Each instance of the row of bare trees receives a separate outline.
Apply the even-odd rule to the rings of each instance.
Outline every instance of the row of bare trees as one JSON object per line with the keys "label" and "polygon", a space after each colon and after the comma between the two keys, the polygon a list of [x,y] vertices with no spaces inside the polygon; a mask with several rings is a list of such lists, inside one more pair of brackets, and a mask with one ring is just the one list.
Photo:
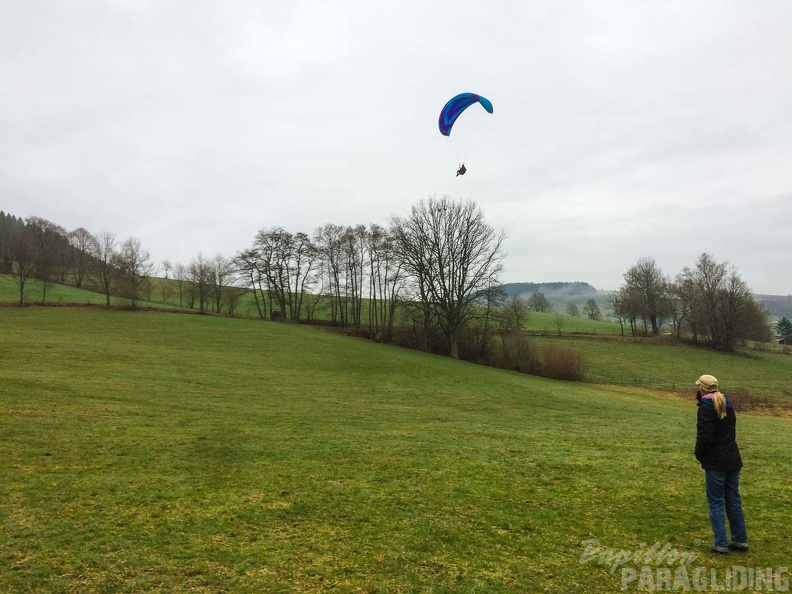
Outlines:
{"label": "row of bare trees", "polygon": [[136,237],[119,244],[110,232],[94,235],[82,228],[70,232],[43,219],[11,220],[7,232],[0,219],[0,246],[7,248],[0,258],[6,270],[12,272],[19,285],[20,302],[24,302],[27,283],[32,277],[42,281],[44,302],[48,285],[53,282],[94,289],[103,293],[109,307],[112,295],[128,299],[134,309],[142,298],[151,302],[157,289],[162,293],[155,297],[204,312],[223,310],[233,314],[241,295],[250,290],[260,317],[311,322],[320,303],[331,322],[387,341],[391,340],[398,309],[403,316],[399,323],[413,330],[417,347],[435,351],[434,338],[441,335],[445,352],[459,358],[459,339],[462,329],[482,310],[492,312],[502,264],[504,236],[488,225],[481,210],[472,201],[456,202],[447,197],[426,199],[413,206],[407,216],[391,218],[387,227],[372,225],[343,226],[328,224],[317,229],[312,237],[302,232],[293,233],[280,227],[259,230],[251,247],[228,259],[220,255],[210,259],[200,254],[187,265],[163,262],[167,283],[152,279],[156,268]]}
{"label": "row of bare trees", "polygon": [[724,349],[730,349],[747,340],[770,341],[773,337],[768,313],[754,298],[747,284],[740,276],[735,268],[726,262],[717,262],[710,254],[702,253],[692,268],[687,266],[673,278],[667,276],[652,258],[642,258],[624,274],[624,284],[610,297],[610,308],[621,325],[628,324],[632,333],[659,334],[663,324],[670,324],[677,338],[687,335],[691,336],[693,341]]}
{"label": "row of bare trees", "polygon": [[[210,260],[201,253],[187,265],[163,262],[165,278],[174,282],[158,282],[154,277],[156,268],[148,251],[143,248],[139,239],[132,236],[120,243],[114,234],[107,232],[93,234],[82,227],[69,232],[60,226],[38,217],[31,217],[23,220],[0,212],[0,271],[12,274],[19,288],[19,302],[24,303],[32,279],[39,281],[41,293],[37,301],[46,302],[47,292],[54,282],[94,290],[103,294],[108,308],[113,297],[124,298],[135,309],[141,300],[170,302],[175,298],[180,306],[198,309],[201,313],[226,311],[232,314],[245,290],[238,286],[237,271],[233,261],[219,254]],[[157,286],[162,293],[155,296]]]}
{"label": "row of bare trees", "polygon": [[396,253],[406,273],[412,293],[410,301],[419,305],[423,327],[428,328],[432,322],[437,323],[446,340],[449,356],[459,358],[459,338],[461,330],[477,312],[477,305],[491,306],[493,290],[500,285],[499,276],[502,270],[504,232],[498,233],[486,222],[480,209],[471,201],[456,203],[447,198],[426,200],[412,207],[410,216],[393,218],[392,229]]}
{"label": "row of bare trees", "polygon": [[200,254],[187,265],[163,262],[166,282],[155,282],[153,262],[136,237],[119,244],[111,233],[93,234],[82,228],[71,232],[42,219],[12,220],[0,215],[0,246],[8,248],[0,256],[3,267],[14,274],[19,286],[20,302],[24,302],[28,280],[34,278],[42,281],[41,302],[46,301],[46,289],[53,282],[94,289],[105,294],[108,307],[112,296],[127,298],[135,308],[139,300],[152,301],[157,287],[162,301],[177,299],[179,305],[205,311],[232,313],[245,290],[251,291],[260,317],[293,320],[313,320],[319,303],[328,310],[329,322],[390,341],[399,304],[406,324],[415,330],[418,346],[428,349],[434,335],[442,335],[447,353],[459,357],[459,333],[475,314],[476,306],[486,303],[489,311],[501,268],[503,235],[495,234],[474,202],[455,202],[447,197],[426,199],[415,205],[407,216],[392,218],[387,228],[379,225],[358,226],[323,225],[312,236],[278,227],[258,231],[252,246],[230,260],[220,255],[211,260]]}
{"label": "row of bare trees", "polygon": [[401,305],[405,324],[416,329],[422,348],[427,348],[434,329],[444,337],[447,354],[459,358],[459,332],[476,312],[476,306],[485,304],[487,292],[499,284],[498,276],[501,270],[503,234],[498,235],[485,221],[482,211],[472,202],[456,202],[447,197],[427,199],[413,206],[408,216],[392,218],[387,228],[377,225],[343,226],[328,224],[317,229],[312,238],[304,233],[291,233],[280,227],[258,231],[252,246],[238,254],[234,262],[246,284],[253,292],[259,316],[297,321],[313,319],[320,300],[324,301],[331,322],[387,340],[391,339],[397,307]]}
{"label": "row of bare trees", "polygon": [[[477,348],[485,359],[491,326],[505,338],[508,328],[519,327],[520,311],[527,306],[541,312],[547,305],[543,294],[535,294],[525,303],[508,303],[500,289],[504,235],[497,233],[486,221],[481,210],[471,201],[456,202],[445,197],[424,199],[413,206],[407,216],[391,218],[388,225],[323,225],[312,236],[278,227],[259,230],[251,246],[231,259],[218,255],[210,259],[200,253],[188,265],[163,263],[167,282],[158,282],[162,301],[172,301],[175,293],[179,305],[205,312],[234,312],[242,296],[250,290],[260,318],[314,321],[318,306],[326,308],[330,322],[390,342],[399,312],[398,327],[411,329],[414,346],[427,350],[441,350],[454,357],[460,357],[460,334],[476,318]],[[734,267],[703,253],[692,268],[686,267],[672,279],[650,258],[642,258],[624,274],[624,284],[611,295],[609,307],[618,321],[634,334],[659,334],[663,325],[670,325],[678,338],[690,335],[694,341],[728,349],[746,340],[773,340],[768,317]],[[30,278],[41,281],[43,302],[51,282],[90,287],[104,294],[109,307],[112,295],[127,298],[135,308],[139,299],[153,300],[155,267],[138,239],[132,237],[119,244],[112,233],[92,234],[82,227],[70,232],[36,216],[22,221],[0,212],[0,271],[12,273],[18,284],[21,303]],[[593,320],[601,317],[596,303],[591,299],[583,312]],[[440,336],[442,349],[432,342]]]}
{"label": "row of bare trees", "polygon": [[[526,300],[526,306],[533,311],[547,313],[553,313],[554,307],[543,291],[534,291]],[[594,298],[590,298],[582,305],[582,315],[591,320],[599,321],[603,319],[599,306]],[[581,310],[576,303],[569,302],[565,308],[565,312],[569,317],[581,317]]]}
{"label": "row of bare trees", "polygon": [[128,298],[134,308],[153,272],[153,265],[147,251],[142,248],[139,239],[132,237],[119,244],[113,234],[103,233],[95,236],[82,227],[68,233],[64,228],[42,218],[31,217],[22,221],[15,219],[14,224],[5,226],[0,232],[4,248],[0,265],[3,271],[11,273],[18,284],[20,303],[24,303],[27,288],[31,279],[40,280],[41,292],[41,302],[46,302],[48,290],[52,284],[71,284],[77,287],[89,285],[104,294],[108,306],[112,295]]}

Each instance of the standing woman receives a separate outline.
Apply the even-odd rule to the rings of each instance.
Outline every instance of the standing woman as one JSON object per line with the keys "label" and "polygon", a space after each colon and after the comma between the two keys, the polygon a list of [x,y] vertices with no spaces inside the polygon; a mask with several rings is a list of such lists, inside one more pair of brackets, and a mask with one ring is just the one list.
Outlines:
{"label": "standing woman", "polygon": [[[731,550],[740,551],[748,551],[748,543],[745,520],[739,490],[739,480],[742,461],[736,439],[736,417],[732,404],[726,395],[719,391],[718,379],[710,375],[703,375],[696,381],[698,406],[697,427],[697,436],[695,448],[695,456],[705,471],[706,494],[709,507],[709,516],[714,536],[713,553],[727,553]],[[727,539],[726,518],[728,519],[732,540]]]}

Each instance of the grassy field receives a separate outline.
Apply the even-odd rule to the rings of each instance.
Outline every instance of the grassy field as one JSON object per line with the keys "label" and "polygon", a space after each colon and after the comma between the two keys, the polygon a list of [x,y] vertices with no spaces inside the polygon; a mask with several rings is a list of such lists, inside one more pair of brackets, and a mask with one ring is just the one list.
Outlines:
{"label": "grassy field", "polygon": [[[788,419],[742,414],[738,434],[746,463],[742,486],[752,550],[739,558],[711,557],[702,472],[692,457],[695,423],[695,402],[644,389],[564,383],[504,372],[294,325],[201,316],[59,308],[0,308],[0,569],[0,591],[7,592],[537,592],[616,592],[621,586],[621,572],[586,556],[585,540],[597,539],[606,549],[632,551],[656,542],[695,556],[690,566],[723,571],[733,565],[780,568],[790,563],[785,530],[792,497],[792,425]],[[687,365],[687,353],[682,353],[666,364]],[[733,361],[723,356],[716,370]]]}
{"label": "grassy field", "polygon": [[[102,306],[106,304],[106,296],[103,294],[71,286],[54,283],[49,283],[46,288],[46,296],[44,292],[44,287],[42,282],[36,279],[29,279],[26,284],[24,298],[25,303],[40,303],[45,298],[45,304],[82,304]],[[12,275],[0,274],[0,303],[19,303],[20,297],[19,286]],[[173,303],[149,302],[142,300],[138,302],[139,307],[174,308]],[[129,305],[129,300],[111,296],[111,305],[125,307]]]}
{"label": "grassy field", "polygon": [[[65,285],[49,284],[46,291],[46,301],[54,303],[72,303],[105,304],[105,296],[97,293],[80,289]],[[20,299],[20,292],[19,287],[12,275],[0,274],[0,302],[18,303]],[[41,302],[43,294],[43,284],[35,279],[30,279],[26,284],[24,297],[26,302]]]}
{"label": "grassy field", "polygon": [[[765,345],[766,350],[762,352],[749,348],[727,356],[704,349],[691,350],[681,346],[673,346],[648,339],[633,339],[629,336],[622,337],[619,324],[608,321],[598,321],[550,313],[531,312],[526,315],[523,329],[535,335],[539,344],[563,344],[585,353],[589,380],[597,383],[616,384],[673,390],[689,389],[691,377],[697,377],[702,369],[736,369],[734,374],[721,373],[723,385],[733,390],[745,391],[762,397],[792,402],[792,357],[782,354],[780,345]],[[70,286],[53,284],[48,287],[47,304],[85,304],[102,306],[106,303],[104,295]],[[154,289],[151,302],[139,301],[139,308],[180,309],[173,285],[167,292],[171,298],[166,302],[156,301],[163,291],[159,283]],[[15,303],[18,299],[18,288],[11,275],[0,275],[0,302]],[[236,311],[236,316],[258,318],[252,295],[243,297]],[[41,282],[31,279],[25,299],[32,302],[41,299]],[[111,297],[113,307],[129,307],[129,300]],[[316,312],[319,319],[330,319],[330,314],[320,306]],[[166,282],[174,284],[173,280],[155,279],[158,283]],[[557,328],[561,317],[561,336]],[[740,379],[737,383],[729,380]]]}
{"label": "grassy field", "polygon": [[702,347],[698,348],[688,346],[657,344],[643,340],[598,340],[587,337],[566,336],[562,337],[534,337],[538,344],[562,344],[584,353],[588,367],[589,379],[594,382],[614,384],[623,384],[670,390],[689,390],[693,380],[706,371],[717,376],[725,391],[732,390],[792,403],[792,357],[778,353],[743,351],[732,353],[723,353]]}

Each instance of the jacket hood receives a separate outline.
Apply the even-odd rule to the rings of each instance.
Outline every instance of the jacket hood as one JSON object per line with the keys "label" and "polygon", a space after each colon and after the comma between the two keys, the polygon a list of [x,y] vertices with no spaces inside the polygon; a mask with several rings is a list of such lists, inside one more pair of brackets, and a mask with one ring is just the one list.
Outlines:
{"label": "jacket hood", "polygon": [[[697,396],[698,403],[699,407],[702,404],[708,404],[714,406],[713,400],[712,398],[712,394],[706,394],[702,396]],[[726,406],[727,410],[733,408],[731,402],[729,398],[726,394],[723,394],[726,402]]]}

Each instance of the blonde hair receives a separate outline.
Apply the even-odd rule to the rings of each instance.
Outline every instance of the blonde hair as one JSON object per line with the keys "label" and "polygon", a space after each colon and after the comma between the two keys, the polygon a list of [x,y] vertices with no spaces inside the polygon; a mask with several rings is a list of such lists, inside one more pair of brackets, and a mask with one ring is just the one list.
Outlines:
{"label": "blonde hair", "polygon": [[727,416],[726,407],[726,399],[723,393],[717,390],[709,394],[711,394],[714,407],[719,419],[723,419]]}

